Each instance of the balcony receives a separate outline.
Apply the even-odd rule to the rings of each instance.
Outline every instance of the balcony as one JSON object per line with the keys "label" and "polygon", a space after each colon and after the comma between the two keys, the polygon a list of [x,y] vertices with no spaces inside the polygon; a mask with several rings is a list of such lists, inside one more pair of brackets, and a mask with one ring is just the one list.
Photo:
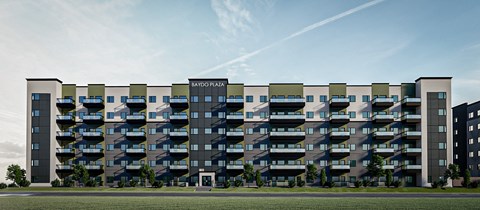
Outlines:
{"label": "balcony", "polygon": [[188,108],[188,99],[184,98],[170,98],[169,104],[170,102],[170,107],[175,108]]}
{"label": "balcony", "polygon": [[296,164],[294,165],[270,165],[269,168],[271,170],[305,170],[305,165],[302,165]]}
{"label": "balcony", "polygon": [[402,133],[402,137],[407,140],[420,140],[422,135],[421,131],[405,131]]}
{"label": "balcony", "polygon": [[83,139],[88,140],[103,140],[104,136],[103,137],[103,132],[99,131],[91,131],[87,132],[83,132],[82,135]]}
{"label": "balcony", "polygon": [[133,164],[131,165],[126,165],[126,170],[140,170],[142,167],[142,165],[137,164]]}
{"label": "balcony", "polygon": [[75,124],[75,118],[74,116],[66,115],[57,115],[56,118],[56,123],[58,124],[67,125],[71,125]]}
{"label": "balcony", "polygon": [[184,140],[188,139],[188,132],[186,131],[173,131],[169,133],[169,135],[170,139],[175,140]]}
{"label": "balcony", "polygon": [[402,122],[405,123],[417,123],[421,122],[421,115],[417,114],[407,114],[402,116]]}
{"label": "balcony", "polygon": [[104,108],[104,101],[102,99],[90,98],[86,98],[85,100],[84,98],[82,103],[84,107],[91,108]]}
{"label": "balcony", "polygon": [[104,120],[103,116],[99,115],[84,115],[82,118],[83,123],[92,124],[103,124],[104,122]]}
{"label": "balcony", "polygon": [[393,98],[376,98],[372,100],[372,106],[379,107],[389,107],[393,106],[394,102]]}
{"label": "balcony", "polygon": [[73,99],[67,98],[57,98],[56,102],[56,106],[59,108],[64,108],[71,109],[75,108],[75,101]]}
{"label": "balcony", "polygon": [[305,149],[303,148],[272,148],[268,150],[272,154],[303,154],[305,153]]}
{"label": "balcony", "polygon": [[305,132],[303,131],[271,131],[269,134],[270,140],[300,140],[305,138]]}
{"label": "balcony", "polygon": [[228,115],[226,116],[226,120],[228,124],[243,124],[244,120],[244,116],[243,114],[241,115]]}
{"label": "balcony", "polygon": [[395,165],[384,165],[383,164],[382,169],[387,170],[394,170],[395,169]]}
{"label": "balcony", "polygon": [[416,156],[421,155],[422,151],[422,149],[420,148],[406,148],[404,149],[403,149],[402,153],[408,156]]}
{"label": "balcony", "polygon": [[144,155],[146,154],[146,150],[143,148],[127,148],[125,152],[128,154],[126,155]]}
{"label": "balcony", "polygon": [[75,137],[75,133],[73,132],[67,131],[65,132],[61,131],[57,131],[56,134],[56,139],[59,140],[67,140],[72,141],[76,139]]}
{"label": "balcony", "polygon": [[103,150],[104,149],[82,149],[82,151],[83,155],[88,156],[102,156],[104,155]]}
{"label": "balcony", "polygon": [[373,153],[378,154],[384,156],[389,156],[393,155],[395,151],[394,148],[374,148]]}
{"label": "balcony", "polygon": [[146,99],[144,98],[128,98],[126,101],[126,103],[127,107],[132,108],[146,108]]}
{"label": "balcony", "polygon": [[170,148],[169,151],[170,154],[188,154],[188,149],[186,148]]}
{"label": "balcony", "polygon": [[227,164],[226,169],[229,170],[243,170],[244,168],[244,166],[243,165]]}
{"label": "balcony", "polygon": [[330,122],[334,124],[345,124],[349,122],[350,120],[350,116],[346,114],[332,114],[330,117]]}
{"label": "balcony", "polygon": [[373,134],[373,138],[377,140],[389,140],[394,138],[394,132],[390,131],[375,131]]}
{"label": "balcony", "polygon": [[170,165],[169,168],[171,170],[188,170],[188,165]]}
{"label": "balcony", "polygon": [[331,148],[330,151],[330,155],[333,156],[346,156],[350,155],[350,148]]}
{"label": "balcony", "polygon": [[331,131],[330,134],[330,139],[333,140],[346,140],[350,138],[350,132],[346,131]]}
{"label": "balcony", "polygon": [[334,165],[330,165],[330,170],[342,171],[346,170],[350,170],[350,165],[344,165],[336,164]]}
{"label": "balcony", "polygon": [[125,135],[128,140],[142,140],[142,141],[146,139],[146,133],[143,131],[129,131],[131,132],[126,132],[126,134]]}
{"label": "balcony", "polygon": [[244,149],[242,148],[227,148],[226,151],[227,154],[242,154],[244,153]]}
{"label": "balcony", "polygon": [[350,99],[348,98],[331,98],[330,101],[330,106],[333,107],[348,107],[350,103]]}
{"label": "balcony", "polygon": [[144,115],[138,114],[136,115],[127,115],[126,118],[127,123],[132,124],[145,124],[146,122],[146,116]]}
{"label": "balcony", "polygon": [[285,124],[303,124],[305,121],[305,115],[303,114],[288,114],[286,115],[270,115],[269,118],[270,123]]}
{"label": "balcony", "polygon": [[282,107],[297,108],[301,108],[305,106],[305,99],[303,98],[271,98],[269,104],[270,107],[275,108]]}
{"label": "balcony", "polygon": [[243,139],[244,135],[244,132],[242,131],[230,131],[226,132],[226,135],[227,139],[236,140],[238,140]]}
{"label": "balcony", "polygon": [[422,169],[422,165],[412,165],[414,164],[410,165],[410,164],[408,165],[403,165],[402,168],[403,170],[412,171],[420,171]]}
{"label": "balcony", "polygon": [[170,123],[175,124],[188,124],[189,120],[187,115],[185,114],[179,115],[181,114],[172,114],[174,115],[170,115],[169,118]]}
{"label": "balcony", "polygon": [[372,117],[372,121],[375,123],[382,124],[388,124],[393,122],[394,120],[394,115],[388,114],[377,114]]}
{"label": "balcony", "polygon": [[103,165],[84,165],[87,170],[103,170]]}
{"label": "balcony", "polygon": [[75,156],[75,151],[74,149],[66,148],[56,148],[56,155],[59,156],[64,156],[68,157]]}
{"label": "balcony", "polygon": [[421,98],[404,98],[402,101],[402,105],[408,107],[416,107],[421,105]]}
{"label": "balcony", "polygon": [[73,171],[73,167],[72,165],[58,164],[56,166],[56,171]]}
{"label": "balcony", "polygon": [[244,99],[242,98],[238,98],[236,99],[232,98],[228,98],[227,100],[226,98],[227,107],[232,108],[242,108],[244,105]]}

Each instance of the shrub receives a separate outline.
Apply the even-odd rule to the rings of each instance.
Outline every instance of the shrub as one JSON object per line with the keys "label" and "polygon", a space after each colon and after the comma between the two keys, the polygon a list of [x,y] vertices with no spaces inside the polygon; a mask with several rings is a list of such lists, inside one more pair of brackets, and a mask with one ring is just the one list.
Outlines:
{"label": "shrub", "polygon": [[118,187],[119,188],[123,188],[125,186],[125,182],[122,180],[117,183]]}
{"label": "shrub", "polygon": [[9,189],[10,188],[14,188],[18,186],[14,183],[12,183],[8,184]]}
{"label": "shrub", "polygon": [[298,187],[302,187],[305,186],[305,181],[300,179],[298,180],[297,181],[297,185]]}
{"label": "shrub", "polygon": [[72,187],[74,185],[74,181],[69,178],[67,180],[67,177],[64,181],[63,186],[66,187]]}
{"label": "shrub", "polygon": [[478,188],[479,182],[478,181],[474,181],[470,183],[470,187],[473,188]]}
{"label": "shrub", "polygon": [[163,187],[163,183],[164,185],[163,181],[160,181],[156,180],[152,183],[152,187],[155,188],[159,188]]}
{"label": "shrub", "polygon": [[257,187],[259,188],[263,187],[265,183],[264,182],[263,180],[258,180],[257,183]]}
{"label": "shrub", "polygon": [[17,184],[21,187],[29,187],[31,183],[32,182],[28,181],[24,176],[23,179]]}
{"label": "shrub", "polygon": [[325,184],[325,186],[331,188],[335,187],[336,183],[335,185],[335,182],[331,181],[327,181]]}
{"label": "shrub", "polygon": [[3,183],[0,183],[0,189],[4,189],[7,188],[7,184]]}
{"label": "shrub", "polygon": [[130,187],[136,187],[138,183],[138,181],[136,181],[132,179],[132,180],[129,181]]}
{"label": "shrub", "polygon": [[358,180],[356,181],[355,181],[354,185],[356,188],[360,188],[362,185],[362,181]]}
{"label": "shrub", "polygon": [[471,174],[469,169],[466,169],[464,173],[464,181],[462,183],[463,186],[468,188],[469,186],[470,188],[471,180]]}
{"label": "shrub", "polygon": [[363,186],[366,187],[373,185],[371,184],[373,183],[369,180],[363,180],[362,183]]}
{"label": "shrub", "polygon": [[96,187],[98,183],[94,180],[88,180],[85,184],[85,186],[90,187]]}
{"label": "shrub", "polygon": [[224,188],[230,188],[231,185],[230,180],[226,180],[224,183]]}
{"label": "shrub", "polygon": [[51,181],[51,186],[54,187],[60,187],[61,185],[60,180],[58,179],[54,179],[56,180]]}
{"label": "shrub", "polygon": [[396,181],[395,181],[391,184],[396,188],[397,188],[401,186],[402,186],[402,181],[398,180]]}
{"label": "shrub", "polygon": [[295,181],[291,180],[289,182],[288,180],[288,185],[291,189],[292,188],[295,186]]}
{"label": "shrub", "polygon": [[439,185],[438,181],[434,181],[431,183],[431,187],[434,188],[434,189],[439,187]]}
{"label": "shrub", "polygon": [[239,187],[243,185],[243,181],[241,180],[235,180],[234,185],[236,186],[234,187]]}

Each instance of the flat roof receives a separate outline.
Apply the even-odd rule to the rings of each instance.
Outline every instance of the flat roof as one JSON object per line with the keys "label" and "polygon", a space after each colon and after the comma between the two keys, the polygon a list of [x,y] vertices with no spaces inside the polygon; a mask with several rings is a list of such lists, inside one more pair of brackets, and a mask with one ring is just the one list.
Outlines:
{"label": "flat roof", "polygon": [[452,77],[420,77],[414,81],[416,82],[423,79],[452,79]]}
{"label": "flat roof", "polygon": [[62,81],[57,78],[26,78],[27,81],[57,81],[61,83],[63,83]]}

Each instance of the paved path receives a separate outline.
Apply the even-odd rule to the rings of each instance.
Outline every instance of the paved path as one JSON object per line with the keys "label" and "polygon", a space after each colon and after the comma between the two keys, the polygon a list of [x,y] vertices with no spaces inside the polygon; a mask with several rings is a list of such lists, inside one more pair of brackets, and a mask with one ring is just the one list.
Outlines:
{"label": "paved path", "polygon": [[328,198],[347,198],[351,197],[358,198],[370,198],[374,197],[379,198],[480,198],[480,193],[475,194],[461,193],[232,193],[202,192],[161,192],[157,193],[143,192],[17,192],[0,192],[0,197],[5,196],[111,196],[148,197],[293,197]]}

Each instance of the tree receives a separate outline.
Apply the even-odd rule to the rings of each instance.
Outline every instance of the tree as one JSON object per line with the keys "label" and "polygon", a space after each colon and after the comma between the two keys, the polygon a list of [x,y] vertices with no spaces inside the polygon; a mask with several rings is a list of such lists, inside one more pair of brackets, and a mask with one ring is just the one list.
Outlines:
{"label": "tree", "polygon": [[243,180],[244,178],[247,182],[249,188],[249,184],[252,180],[254,175],[253,167],[254,166],[250,164],[246,164],[244,165]]}
{"label": "tree", "polygon": [[468,188],[470,187],[471,181],[471,174],[469,169],[466,169],[464,173],[465,173],[464,176],[464,186]]}
{"label": "tree", "polygon": [[[26,181],[26,171],[27,170],[22,169],[19,165],[15,164],[11,164],[13,165],[9,165],[7,169],[7,174],[6,179],[9,180],[13,181],[13,183],[17,185],[21,186],[25,185],[22,183]],[[23,181],[24,179],[25,181]]]}
{"label": "tree", "polygon": [[326,172],[324,167],[321,171],[320,182],[321,186],[324,186],[327,181],[327,177]]}
{"label": "tree", "polygon": [[460,178],[460,170],[458,165],[456,164],[449,164],[447,170],[445,171],[444,176],[445,181],[447,181],[449,178],[453,180],[452,181]]}
{"label": "tree", "polygon": [[316,166],[314,164],[310,164],[308,165],[307,166],[307,173],[306,177],[309,182],[315,182],[316,178],[317,180],[318,175]]}
{"label": "tree", "polygon": [[142,181],[144,186],[146,187],[146,182],[147,178],[151,177],[150,176],[150,174],[151,168],[146,164],[145,164],[141,166],[140,171],[139,178],[140,176],[141,181]]}
{"label": "tree", "polygon": [[264,183],[261,178],[261,175],[260,170],[256,170],[256,175],[255,175],[257,187],[260,188],[264,185]]}
{"label": "tree", "polygon": [[372,177],[376,177],[377,179],[377,181],[379,181],[379,177],[383,176],[385,174],[385,170],[383,168],[383,163],[384,159],[381,156],[374,154],[371,159],[369,164],[367,165],[367,169],[369,173],[370,173]]}
{"label": "tree", "polygon": [[[155,173],[154,169],[150,169],[149,172],[149,177],[148,175],[149,179],[149,182],[152,186],[156,181],[155,177]],[[163,187],[163,183],[162,181],[162,185]]]}
{"label": "tree", "polygon": [[393,179],[393,175],[391,170],[386,170],[386,183],[385,183],[387,187],[390,187],[391,186],[393,182],[392,183]]}
{"label": "tree", "polygon": [[75,165],[74,168],[73,174],[72,176],[73,180],[77,181],[79,184],[80,186],[80,182],[84,184],[86,184],[89,179],[90,176],[87,169],[86,169],[84,165]]}

